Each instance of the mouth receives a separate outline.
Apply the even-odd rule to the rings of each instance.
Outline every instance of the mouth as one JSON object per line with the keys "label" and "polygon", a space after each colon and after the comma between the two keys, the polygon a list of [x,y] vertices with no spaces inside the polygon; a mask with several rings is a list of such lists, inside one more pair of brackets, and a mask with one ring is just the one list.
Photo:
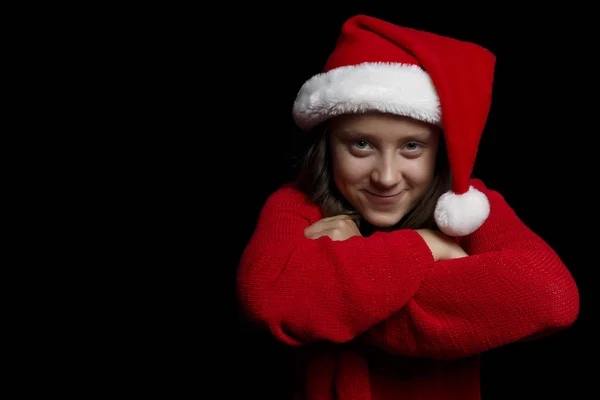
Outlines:
{"label": "mouth", "polygon": [[383,198],[392,198],[400,195],[402,192],[397,193],[395,194],[387,195],[377,194],[370,192],[367,191],[370,195]]}
{"label": "mouth", "polygon": [[377,194],[369,191],[365,191],[365,193],[368,199],[373,202],[378,203],[393,203],[397,201],[401,196],[403,194],[407,191],[405,190],[392,194]]}

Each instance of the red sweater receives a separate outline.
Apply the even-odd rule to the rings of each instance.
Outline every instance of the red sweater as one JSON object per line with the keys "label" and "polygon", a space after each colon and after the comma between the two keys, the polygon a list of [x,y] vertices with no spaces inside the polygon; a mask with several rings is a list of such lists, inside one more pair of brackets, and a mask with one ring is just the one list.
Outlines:
{"label": "red sweater", "polygon": [[303,350],[302,361],[305,368],[297,396],[304,399],[429,399],[455,399],[468,400],[480,398],[478,354],[503,345],[548,334],[572,325],[578,316],[579,300],[578,289],[569,271],[554,251],[521,221],[499,193],[487,189],[481,181],[475,180],[471,184],[488,195],[491,207],[490,217],[479,230],[459,241],[470,257],[435,262],[424,240],[413,230],[406,229],[337,241],[324,237],[315,240],[305,238],[303,229],[323,217],[318,208],[306,200],[305,196],[291,185],[284,186],[269,197],[262,210],[254,233],[242,257],[238,272],[238,295],[244,309],[252,320],[267,327],[277,339]]}

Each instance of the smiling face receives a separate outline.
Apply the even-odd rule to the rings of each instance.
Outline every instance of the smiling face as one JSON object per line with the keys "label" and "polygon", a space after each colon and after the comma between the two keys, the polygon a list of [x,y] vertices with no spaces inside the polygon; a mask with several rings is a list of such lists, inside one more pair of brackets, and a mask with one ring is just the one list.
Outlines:
{"label": "smiling face", "polygon": [[339,116],[331,121],[330,138],[332,169],[334,181],[337,188],[350,204],[371,224],[380,228],[387,228],[395,225],[418,203],[433,181],[441,131],[435,127],[410,118],[380,113]]}

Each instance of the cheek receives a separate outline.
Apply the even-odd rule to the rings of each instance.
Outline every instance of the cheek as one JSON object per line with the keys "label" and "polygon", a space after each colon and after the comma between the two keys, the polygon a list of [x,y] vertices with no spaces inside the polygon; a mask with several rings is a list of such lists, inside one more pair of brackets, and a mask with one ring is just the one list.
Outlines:
{"label": "cheek", "polygon": [[434,175],[435,169],[435,158],[426,157],[422,157],[411,161],[405,170],[405,177],[411,181],[415,185],[428,185],[432,180]]}
{"label": "cheek", "polygon": [[338,184],[345,185],[362,182],[369,177],[370,163],[367,158],[356,158],[347,153],[345,154],[337,154],[332,159],[332,164],[334,176]]}

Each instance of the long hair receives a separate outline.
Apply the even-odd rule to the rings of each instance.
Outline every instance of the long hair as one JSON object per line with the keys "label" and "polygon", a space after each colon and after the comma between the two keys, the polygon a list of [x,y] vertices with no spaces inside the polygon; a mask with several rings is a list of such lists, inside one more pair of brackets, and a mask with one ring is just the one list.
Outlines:
{"label": "long hair", "polygon": [[[311,201],[319,206],[325,218],[326,217],[344,214],[352,216],[363,234],[369,234],[380,229],[374,227],[367,223],[363,218],[345,199],[337,189],[333,179],[329,142],[330,138],[327,123],[309,133],[309,144],[297,167],[297,186],[307,197]],[[438,229],[434,219],[434,212],[436,203],[439,197],[451,187],[451,174],[443,134],[440,134],[440,142],[437,156],[433,180],[428,189],[414,207],[394,226],[385,230],[391,230],[407,228],[412,229]]]}

